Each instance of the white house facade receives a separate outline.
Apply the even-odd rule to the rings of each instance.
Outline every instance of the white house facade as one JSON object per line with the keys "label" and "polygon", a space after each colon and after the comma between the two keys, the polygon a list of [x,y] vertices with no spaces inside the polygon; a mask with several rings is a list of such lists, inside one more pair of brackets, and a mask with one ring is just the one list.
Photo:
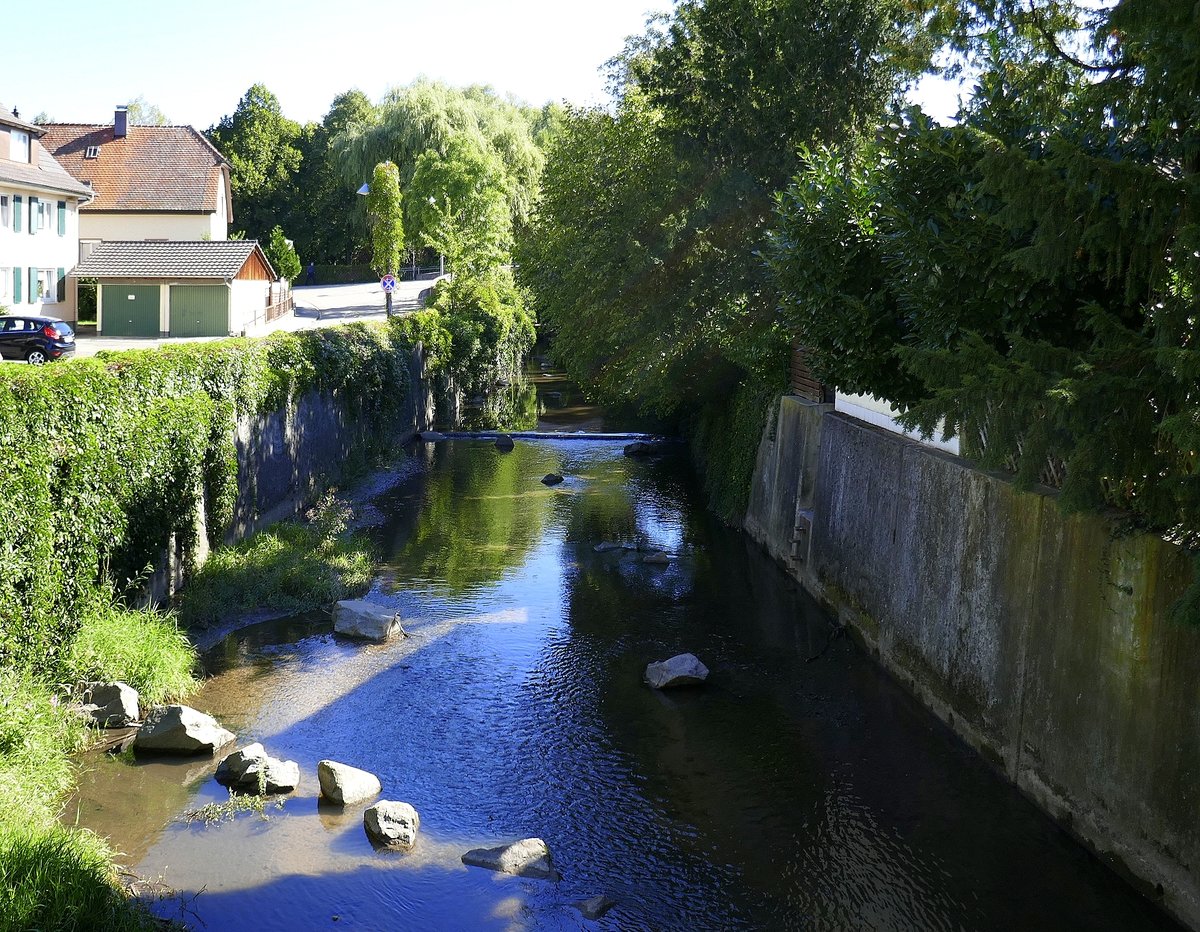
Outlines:
{"label": "white house facade", "polygon": [[78,260],[80,206],[91,201],[92,191],[69,174],[48,152],[42,142],[43,128],[22,120],[17,113],[0,108],[0,306],[27,312],[31,310],[72,321],[76,319],[75,289],[68,286],[68,276]]}

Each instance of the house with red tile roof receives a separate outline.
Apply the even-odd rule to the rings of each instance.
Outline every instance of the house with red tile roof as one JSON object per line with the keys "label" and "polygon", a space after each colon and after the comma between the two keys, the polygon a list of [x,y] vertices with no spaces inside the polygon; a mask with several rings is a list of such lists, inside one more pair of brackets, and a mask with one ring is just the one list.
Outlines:
{"label": "house with red tile roof", "polygon": [[85,258],[99,241],[165,240],[170,241],[226,240],[232,215],[229,163],[203,135],[190,126],[153,126],[129,125],[126,107],[117,107],[112,125],[52,123],[44,127],[43,145],[74,178],[89,186],[95,196],[80,213],[80,258]]}
{"label": "house with red tile roof", "polygon": [[78,259],[80,209],[92,200],[92,190],[71,176],[46,150],[43,128],[20,118],[19,113],[0,107],[0,306],[29,313],[36,304],[36,312],[74,321],[76,317],[76,290],[68,283],[68,275]]}

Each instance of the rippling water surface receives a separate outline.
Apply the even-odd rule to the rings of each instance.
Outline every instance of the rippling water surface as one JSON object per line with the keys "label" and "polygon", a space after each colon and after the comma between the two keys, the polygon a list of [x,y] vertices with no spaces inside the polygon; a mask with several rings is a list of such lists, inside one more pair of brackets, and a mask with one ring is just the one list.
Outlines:
{"label": "rippling water surface", "polygon": [[[456,441],[414,451],[428,466],[382,504],[390,519],[380,535],[388,558],[369,597],[400,610],[410,637],[382,646],[337,639],[321,613],[247,628],[226,639],[208,659],[215,675],[192,701],[249,740],[302,765],[303,785],[277,809],[206,828],[173,822],[186,808],[225,798],[210,760],[123,761],[96,756],[78,799],[79,822],[111,836],[137,870],[184,893],[155,907],[205,929],[483,929],[1140,930],[1172,927],[1155,910],[1048,821],[843,638],[783,574],[737,534],[717,526],[699,509],[684,462],[623,458],[620,443],[585,440],[522,441],[506,456],[484,442]],[[326,757],[379,774],[386,798],[412,802],[422,817],[418,848],[408,855],[373,851],[362,829],[362,807],[339,811],[318,805],[315,764]],[[558,884],[500,876],[459,863],[464,850],[534,835],[547,839],[564,878]],[[702,690],[658,694],[640,685],[644,664],[685,650],[697,653],[713,671]],[[643,564],[637,552],[594,552],[604,539],[664,549],[674,560],[666,568]],[[569,904],[602,892],[619,903],[603,920],[589,924]],[[538,481],[551,470],[568,478],[553,489]]]}

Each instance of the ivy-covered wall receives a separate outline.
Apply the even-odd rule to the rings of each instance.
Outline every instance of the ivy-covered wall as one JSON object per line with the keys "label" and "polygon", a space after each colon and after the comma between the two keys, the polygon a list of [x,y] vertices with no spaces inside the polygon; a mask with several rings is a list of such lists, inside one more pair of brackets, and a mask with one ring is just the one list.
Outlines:
{"label": "ivy-covered wall", "polygon": [[[233,522],[239,501],[238,426],[286,409],[313,392],[330,399],[353,399],[357,418],[379,425],[393,422],[411,394],[408,362],[411,348],[398,328],[361,324],[253,339],[235,339],[116,354],[44,367],[13,366],[0,369],[0,665],[49,672],[73,635],[80,610],[91,600],[140,590],[169,547],[187,566],[206,544],[219,542]],[[210,541],[197,539],[202,527]]]}

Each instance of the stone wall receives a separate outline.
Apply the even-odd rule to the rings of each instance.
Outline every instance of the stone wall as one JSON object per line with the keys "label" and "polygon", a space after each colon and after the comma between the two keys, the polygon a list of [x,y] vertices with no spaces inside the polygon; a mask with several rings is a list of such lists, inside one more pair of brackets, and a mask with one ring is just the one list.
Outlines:
{"label": "stone wall", "polygon": [[[262,528],[291,517],[310,506],[326,489],[340,481],[346,463],[365,452],[380,438],[397,444],[432,425],[434,402],[424,367],[424,355],[419,346],[409,363],[410,381],[406,389],[406,402],[391,423],[378,423],[363,413],[361,399],[331,393],[309,392],[274,412],[238,419],[236,442],[239,492],[231,525],[223,531],[224,543],[233,544]],[[171,542],[147,584],[147,603],[165,604],[181,585],[188,558],[172,534]],[[201,564],[207,556],[207,538],[202,508],[196,517],[201,551],[194,556]]]}
{"label": "stone wall", "polygon": [[771,552],[928,706],[1055,818],[1180,919],[1200,929],[1200,630],[1168,622],[1167,610],[1190,580],[1190,562],[1179,548],[1146,534],[1122,535],[1111,518],[1062,514],[1051,492],[1018,492],[1006,478],[974,469],[969,462],[789,396],[762,441],[745,529]]}

